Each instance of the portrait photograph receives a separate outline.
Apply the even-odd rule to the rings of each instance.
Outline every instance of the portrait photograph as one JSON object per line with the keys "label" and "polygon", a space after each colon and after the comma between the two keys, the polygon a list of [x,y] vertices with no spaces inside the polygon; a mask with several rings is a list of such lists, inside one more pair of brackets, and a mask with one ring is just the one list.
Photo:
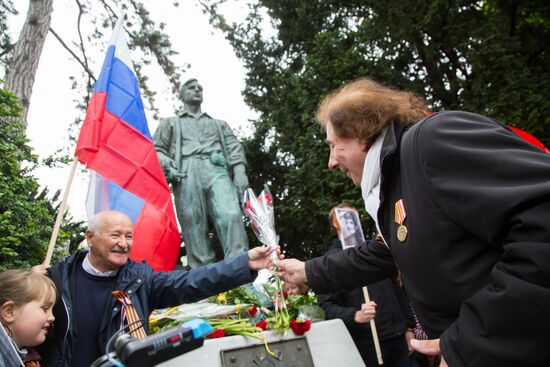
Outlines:
{"label": "portrait photograph", "polygon": [[336,208],[335,214],[340,228],[339,233],[339,238],[342,244],[342,247],[345,248],[353,247],[363,242],[364,242],[364,235],[362,229],[358,212],[354,210],[347,208]]}

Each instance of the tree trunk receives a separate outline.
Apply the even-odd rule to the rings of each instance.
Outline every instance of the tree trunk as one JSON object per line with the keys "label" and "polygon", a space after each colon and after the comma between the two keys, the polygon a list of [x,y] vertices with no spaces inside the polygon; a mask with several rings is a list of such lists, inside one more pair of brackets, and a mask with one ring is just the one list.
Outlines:
{"label": "tree trunk", "polygon": [[7,74],[5,87],[16,94],[20,99],[23,109],[22,117],[25,125],[33,86],[38,65],[47,34],[50,26],[53,0],[30,0],[27,16],[18,40],[13,51],[13,58],[9,66]]}

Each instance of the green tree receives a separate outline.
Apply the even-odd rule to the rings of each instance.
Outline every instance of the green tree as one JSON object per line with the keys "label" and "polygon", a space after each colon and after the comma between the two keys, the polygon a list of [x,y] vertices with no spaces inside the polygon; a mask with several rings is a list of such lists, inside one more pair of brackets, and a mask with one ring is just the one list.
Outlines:
{"label": "green tree", "polygon": [[53,8],[53,0],[43,0],[39,1],[30,1],[26,20],[20,33],[18,42],[14,45],[11,56],[10,66],[6,75],[6,89],[13,92],[19,97],[23,109],[22,114],[22,120],[26,125],[26,120],[36,73],[42,51],[50,25]]}
{"label": "green tree", "polygon": [[[248,104],[260,113],[253,136],[247,142],[252,183],[256,188],[265,181],[270,182],[276,201],[277,227],[284,246],[292,256],[308,257],[322,253],[332,235],[325,216],[333,205],[346,200],[362,208],[360,191],[338,173],[327,170],[328,149],[313,117],[317,104],[324,95],[344,82],[366,75],[395,86],[416,91],[430,102],[434,110],[449,109],[463,109],[486,114],[536,133],[546,144],[550,143],[548,38],[550,3],[540,0],[527,2],[507,1],[479,1],[345,0],[322,1],[304,0],[259,0],[252,3],[249,14],[244,22],[229,24],[217,10],[224,0],[211,1],[203,0],[204,10],[210,14],[212,23],[224,32],[248,70],[244,95]],[[367,233],[372,233],[372,223],[367,221]]]}
{"label": "green tree", "polygon": [[[50,237],[57,207],[53,206],[52,202],[56,201],[57,194],[51,202],[46,198],[47,190],[40,191],[37,181],[31,174],[37,163],[37,157],[33,155],[25,134],[25,128],[19,118],[22,110],[20,106],[16,95],[0,88],[0,156],[4,158],[0,159],[0,270],[12,268],[26,268],[43,262]],[[67,250],[73,249],[83,237],[83,230],[82,223],[74,222],[69,216],[64,222],[57,240],[58,247]],[[58,258],[66,255],[68,251],[57,251],[54,255]]]}
{"label": "green tree", "polygon": [[487,114],[503,122],[517,126],[534,134],[548,146],[550,145],[550,47],[548,41],[550,37],[550,2],[538,0],[525,2],[513,1],[485,1],[479,11],[483,16],[483,22],[478,27],[476,38],[480,39],[471,43],[467,57],[472,67],[471,77],[465,85],[463,108],[469,110]]}
{"label": "green tree", "polygon": [[[127,33],[130,48],[138,50],[140,57],[135,66],[145,100],[154,112],[155,93],[148,88],[146,66],[153,63],[163,71],[174,92],[179,90],[180,73],[188,66],[177,67],[169,58],[174,55],[168,35],[162,31],[166,25],[154,23],[142,2],[137,0],[123,1],[117,0],[101,1],[100,7],[92,7],[92,2],[87,0],[77,0],[78,11],[73,32],[65,39],[49,25],[53,0],[28,2],[28,13],[17,43],[10,39],[8,32],[0,32],[0,63],[7,81],[4,88],[18,94],[18,98],[2,89],[2,109],[0,142],[2,157],[7,157],[0,164],[0,237],[0,269],[12,267],[26,267],[43,261],[58,206],[59,192],[55,193],[52,199],[48,199],[48,188],[39,191],[39,185],[31,173],[38,163],[37,157],[32,153],[25,135],[24,127],[14,120],[18,119],[24,124],[34,81],[34,77],[46,36],[52,36],[67,50],[67,54],[83,68],[81,74],[69,77],[73,82],[73,88],[78,95],[75,99],[79,116],[75,121],[71,136],[75,139],[96,78],[90,69],[88,53],[90,48],[105,49],[105,36],[110,34],[118,16],[118,10],[123,4],[127,10],[124,26]],[[83,225],[65,214],[54,257],[59,258],[74,250],[82,238]],[[11,0],[1,0],[0,5],[0,30],[7,30],[7,18],[19,13]],[[47,157],[41,164],[50,166],[67,163],[66,157]],[[82,32],[83,26],[92,30],[87,33]],[[16,107],[18,101],[24,108]]]}
{"label": "green tree", "polygon": [[[156,93],[149,88],[149,79],[150,65],[161,71],[169,83],[174,94],[179,90],[181,73],[188,68],[189,64],[175,65],[170,58],[177,53],[172,48],[169,36],[164,31],[166,23],[154,21],[143,2],[138,0],[107,0],[99,2],[97,7],[91,0],[77,0],[78,14],[74,20],[74,30],[68,35],[62,35],[50,26],[50,21],[53,10],[53,0],[28,1],[27,16],[17,41],[13,41],[7,32],[0,32],[0,63],[6,81],[5,88],[17,94],[23,107],[22,118],[25,124],[36,72],[42,53],[42,49],[47,36],[53,37],[67,51],[67,55],[82,68],[80,74],[69,76],[76,96],[75,100],[78,116],[74,121],[71,138],[75,139],[97,77],[92,71],[91,63],[103,61],[90,59],[90,49],[106,50],[105,38],[110,34],[119,14],[119,9],[124,8],[126,12],[124,26],[130,47],[138,57],[133,60],[135,70],[145,102],[156,118],[158,111],[155,105]],[[11,0],[0,0],[0,31],[7,31],[7,18],[19,13]],[[180,5],[176,2],[172,4],[175,8]]]}

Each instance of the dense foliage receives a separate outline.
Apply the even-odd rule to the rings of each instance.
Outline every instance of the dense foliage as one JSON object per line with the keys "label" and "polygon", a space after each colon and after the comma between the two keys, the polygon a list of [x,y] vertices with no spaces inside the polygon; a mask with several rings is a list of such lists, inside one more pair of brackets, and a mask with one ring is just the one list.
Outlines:
{"label": "dense foliage", "polygon": [[[0,164],[0,270],[15,267],[25,267],[43,262],[57,211],[58,192],[49,200],[47,188],[40,191],[37,180],[31,174],[38,161],[28,145],[24,127],[20,122],[24,123],[16,96],[1,90],[0,153],[4,160]],[[155,93],[148,88],[146,66],[153,63],[163,71],[174,91],[179,90],[180,74],[187,66],[177,67],[169,58],[174,55],[168,36],[163,31],[165,24],[155,23],[140,0],[112,0],[102,2],[97,8],[92,1],[77,1],[79,14],[75,22],[74,32],[69,35],[74,40],[64,39],[50,26],[49,31],[66,50],[71,57],[82,66],[82,75],[70,77],[75,91],[78,115],[75,119],[75,127],[79,126],[97,76],[93,74],[89,50],[93,48],[105,49],[106,34],[110,34],[121,7],[127,8],[125,27],[128,35],[130,48],[139,50],[140,59],[136,62],[135,67],[143,92],[144,99],[154,112]],[[20,42],[32,52],[28,57],[41,58],[41,52],[28,45],[37,45],[36,39],[24,39],[14,42],[8,29],[8,19],[25,5],[21,1],[17,10],[11,0],[0,0],[0,74],[9,75],[10,70],[16,72],[21,84],[32,89],[34,72],[22,73],[12,68],[13,50]],[[76,222],[66,214],[57,241],[57,249],[54,253],[54,260],[74,250],[83,237],[83,224]],[[42,164],[49,165],[63,163],[64,157],[46,157]],[[28,16],[26,22],[36,23],[35,16]],[[76,137],[79,129],[74,127],[72,138]],[[101,53],[101,59],[95,62],[102,62],[104,53]],[[28,37],[38,37],[36,33]]]}
{"label": "dense foliage", "polygon": [[[323,253],[333,235],[326,216],[331,207],[345,200],[362,209],[361,192],[339,173],[327,170],[328,148],[324,142],[324,135],[314,121],[314,111],[322,96],[344,82],[365,75],[399,87],[413,90],[425,97],[435,109],[462,109],[485,114],[525,129],[539,137],[546,145],[550,145],[550,63],[548,59],[550,24],[550,3],[542,0],[523,2],[508,0],[461,1],[361,0],[252,0],[248,17],[243,22],[228,24],[218,10],[227,0],[199,0],[211,15],[212,23],[224,32],[248,71],[244,96],[248,105],[260,113],[253,136],[246,141],[251,185],[258,192],[267,181],[275,200],[276,226],[288,255],[304,258]],[[148,90],[143,67],[154,62],[163,69],[174,91],[178,87],[180,70],[169,61],[173,52],[163,24],[153,22],[141,1],[128,1],[129,13],[126,25],[130,46],[144,52],[136,67],[149,108],[154,109],[154,94]],[[82,0],[77,31],[80,41],[73,53],[87,67],[86,44],[91,47],[103,47],[104,32],[110,32],[120,0],[104,1],[101,14],[89,21],[91,2]],[[94,77],[88,72],[84,79],[75,77],[74,87],[81,92],[81,108],[85,108]],[[5,16],[15,11],[10,0],[0,2],[0,29],[5,29]],[[5,34],[0,39],[2,65],[6,65],[11,45]],[[18,159],[34,162],[31,153],[17,145]],[[29,184],[25,205],[29,205],[38,194],[35,186]],[[363,211],[365,233],[372,233],[372,225]],[[81,32],[80,23],[93,25],[91,32]],[[10,178],[2,177],[2,183],[18,184]]]}
{"label": "dense foliage", "polygon": [[[0,270],[12,268],[26,268],[43,262],[51,234],[57,208],[52,205],[58,195],[51,201],[47,197],[47,190],[40,191],[36,178],[32,176],[33,169],[37,164],[37,157],[33,155],[24,131],[24,126],[17,118],[21,112],[21,108],[15,95],[0,88],[0,158],[0,225]],[[57,258],[66,255],[68,250],[73,249],[82,238],[82,225],[67,218],[61,230],[57,240],[58,250],[53,254]]]}
{"label": "dense foliage", "polygon": [[[245,22],[229,24],[217,10],[224,0],[211,1],[203,0],[203,5],[210,14],[212,23],[225,32],[248,71],[244,96],[250,106],[260,112],[253,137],[246,142],[252,186],[256,188],[269,181],[276,201],[277,228],[284,246],[290,255],[304,258],[322,253],[333,235],[326,219],[329,208],[345,200],[362,208],[360,191],[339,173],[327,170],[328,148],[313,116],[317,105],[324,95],[344,82],[366,75],[395,86],[416,91],[430,102],[434,110],[449,109],[462,109],[485,114],[535,133],[546,145],[550,144],[550,62],[549,57],[550,3],[540,0],[527,2],[509,1],[463,1],[436,0],[420,2],[408,0],[341,0],[327,1],[305,0],[254,0]],[[368,232],[372,232],[372,224],[365,220]]]}
{"label": "dense foliage", "polygon": [[13,48],[9,34],[7,20],[8,16],[13,14],[17,14],[17,12],[14,8],[11,0],[0,0],[0,68],[5,68],[6,64],[8,64],[11,59],[7,56]]}

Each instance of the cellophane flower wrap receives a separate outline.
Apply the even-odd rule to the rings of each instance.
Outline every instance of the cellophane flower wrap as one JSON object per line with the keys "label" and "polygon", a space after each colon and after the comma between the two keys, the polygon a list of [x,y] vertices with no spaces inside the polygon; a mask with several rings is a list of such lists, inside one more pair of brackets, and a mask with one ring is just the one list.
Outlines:
{"label": "cellophane flower wrap", "polygon": [[[245,212],[250,221],[250,227],[256,235],[260,242],[267,246],[278,247],[279,237],[275,231],[274,208],[272,196],[264,189],[257,197],[249,187],[245,193],[244,199],[245,205]],[[277,267],[273,266],[272,271],[274,275],[276,291],[274,300],[275,318],[273,328],[277,330],[282,331],[286,334],[290,325],[290,319],[287,307],[287,300],[284,295],[283,283],[279,275]],[[276,263],[278,259],[276,252],[271,252],[272,263]]]}

